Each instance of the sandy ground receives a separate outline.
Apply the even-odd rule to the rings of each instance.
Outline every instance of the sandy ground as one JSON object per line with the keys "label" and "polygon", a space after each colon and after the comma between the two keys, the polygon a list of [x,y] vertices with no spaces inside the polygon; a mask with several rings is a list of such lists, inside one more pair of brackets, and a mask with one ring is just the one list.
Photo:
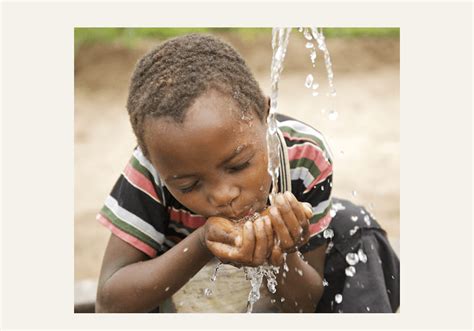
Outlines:
{"label": "sandy ground", "polygon": [[[400,121],[399,102],[399,39],[327,39],[333,63],[337,96],[333,98],[327,96],[327,78],[321,53],[318,58],[316,69],[312,68],[305,42],[295,30],[291,38],[280,87],[279,111],[303,120],[322,131],[328,140],[334,156],[335,166],[333,195],[353,200],[368,207],[386,230],[397,251],[399,251],[399,193],[400,187],[399,164]],[[136,62],[156,41],[148,41],[129,49],[114,45],[98,45],[81,48],[76,54],[75,67],[75,281],[89,279],[96,280],[100,270],[101,259],[110,233],[95,221],[95,216],[127,161],[135,144],[134,136],[130,127],[125,107],[129,77]],[[221,36],[232,43],[244,57],[255,74],[265,93],[269,93],[269,71],[271,60],[270,38],[248,41],[237,40],[232,36]],[[305,79],[311,72],[320,86],[320,96],[314,97],[304,85]],[[201,285],[182,289],[178,296],[190,290],[203,292]],[[337,111],[338,115],[336,119],[331,120],[328,115],[330,109]]]}

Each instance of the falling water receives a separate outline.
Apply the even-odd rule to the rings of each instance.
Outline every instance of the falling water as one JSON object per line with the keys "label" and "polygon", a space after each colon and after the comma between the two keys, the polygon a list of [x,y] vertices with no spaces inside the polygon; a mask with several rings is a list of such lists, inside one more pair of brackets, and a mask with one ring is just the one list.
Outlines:
{"label": "falling water", "polygon": [[[288,45],[291,28],[274,28],[272,31],[272,48],[273,52],[271,68],[271,87],[270,110],[267,119],[267,132],[266,137],[268,153],[268,166],[267,170],[271,177],[272,181],[272,189],[269,197],[272,204],[275,196],[278,191],[278,178],[280,174],[280,154],[277,124],[275,116],[277,108],[278,86]],[[266,264],[258,267],[245,267],[244,271],[251,284],[251,290],[248,298],[247,313],[252,312],[253,305],[260,297],[260,289],[264,276],[266,277],[268,290],[272,293],[276,293],[276,275],[279,271],[279,268]],[[311,40],[314,39],[318,47],[323,53],[328,76],[329,88],[329,96],[335,96],[336,92],[334,87],[332,66],[325,40],[322,30],[318,31],[317,28],[299,29],[308,41],[305,47],[311,49],[311,53],[310,57],[314,67],[316,58],[316,48],[314,44]],[[313,96],[320,94],[316,91],[319,86],[315,81],[311,74],[307,76],[305,84],[307,88],[311,88]],[[285,258],[283,269],[288,270]],[[337,116],[337,112],[332,111],[333,117]]]}
{"label": "falling water", "polygon": [[[268,150],[268,166],[267,170],[272,179],[272,189],[270,195],[270,202],[273,203],[274,196],[278,191],[278,179],[280,171],[280,157],[279,142],[277,130],[277,122],[275,116],[277,106],[278,88],[278,84],[283,67],[283,63],[285,56],[291,30],[291,28],[274,28],[272,31],[272,44],[273,54],[271,68],[271,91],[270,110],[267,119],[267,131],[266,138]],[[248,297],[247,312],[251,313],[255,302],[260,298],[260,289],[264,276],[266,277],[268,290],[272,293],[276,293],[276,275],[279,271],[279,268],[267,264],[257,267],[244,267],[245,276],[251,281],[251,290]]]}
{"label": "falling water", "polygon": [[270,196],[270,201],[273,202],[273,198],[278,189],[278,183],[280,155],[279,145],[277,133],[277,122],[275,116],[277,108],[278,84],[283,67],[283,63],[285,56],[291,30],[291,28],[274,28],[272,31],[272,44],[273,54],[271,68],[271,93],[270,110],[267,119],[268,128],[266,137],[268,149],[268,171],[272,179],[272,190]]}

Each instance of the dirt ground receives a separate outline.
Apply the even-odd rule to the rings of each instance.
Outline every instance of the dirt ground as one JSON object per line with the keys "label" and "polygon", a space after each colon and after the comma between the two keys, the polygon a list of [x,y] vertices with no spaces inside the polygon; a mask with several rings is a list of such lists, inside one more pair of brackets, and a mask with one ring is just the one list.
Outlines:
{"label": "dirt ground", "polygon": [[[333,196],[348,198],[359,204],[366,205],[387,231],[397,251],[399,251],[400,218],[399,201],[400,184],[399,167],[400,156],[399,67],[399,40],[394,38],[388,39],[328,39],[327,43],[334,68],[334,81],[338,96],[332,98],[325,96],[328,84],[322,54],[318,54],[316,69],[312,68],[305,42],[295,30],[290,41],[280,86],[279,111],[307,122],[324,133],[332,149],[335,162]],[[97,279],[100,269],[101,260],[109,234],[94,218],[130,156],[135,141],[125,108],[129,78],[137,59],[158,41],[142,42],[133,49],[115,45],[99,45],[84,47],[77,51],[75,61],[75,280]],[[265,93],[269,93],[269,77],[271,58],[270,36],[250,41],[238,40],[229,34],[221,37],[232,43],[248,62]],[[309,72],[313,74],[320,85],[320,96],[314,97],[304,85],[305,79]],[[328,115],[331,108],[339,113],[335,120],[331,120]]]}

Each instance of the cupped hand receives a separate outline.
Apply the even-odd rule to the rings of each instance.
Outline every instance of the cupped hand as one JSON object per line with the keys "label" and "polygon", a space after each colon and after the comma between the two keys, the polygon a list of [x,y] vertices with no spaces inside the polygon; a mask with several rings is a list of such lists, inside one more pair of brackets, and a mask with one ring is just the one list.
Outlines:
{"label": "cupped hand", "polygon": [[273,243],[273,233],[270,218],[266,216],[261,216],[254,221],[236,222],[220,217],[211,217],[206,221],[204,232],[205,242],[211,253],[224,263],[229,263],[238,266],[257,266],[263,264],[271,255]]}
{"label": "cupped hand", "polygon": [[308,242],[310,236],[309,227],[309,220],[312,216],[312,210],[309,204],[299,202],[293,194],[289,192],[276,194],[272,206],[269,207],[264,214],[267,214],[271,221],[272,228],[276,237],[275,244],[272,249],[270,263],[274,265],[281,265],[283,258],[283,253],[288,253],[295,252],[299,247]]}

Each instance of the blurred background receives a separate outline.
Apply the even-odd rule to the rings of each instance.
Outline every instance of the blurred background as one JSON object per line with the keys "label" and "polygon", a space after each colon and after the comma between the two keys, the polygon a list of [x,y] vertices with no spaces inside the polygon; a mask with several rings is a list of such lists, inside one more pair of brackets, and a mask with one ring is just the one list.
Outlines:
{"label": "blurred background", "polygon": [[[291,34],[279,88],[278,111],[304,121],[322,132],[328,140],[334,159],[334,178],[333,195],[366,206],[386,230],[395,250],[399,253],[400,216],[399,201],[400,180],[399,171],[400,115],[399,28],[323,28],[333,67],[336,97],[328,96],[328,80],[322,52],[317,52],[316,67],[312,66],[307,41],[296,27]],[[246,61],[266,94],[270,95],[271,29],[256,28],[76,28],[74,49],[75,95],[75,205],[74,215],[76,303],[89,300],[94,294],[102,258],[110,232],[95,220],[95,216],[127,162],[135,145],[135,140],[125,107],[130,76],[138,59],[158,43],[171,37],[193,32],[201,32],[215,35],[234,46]],[[304,86],[307,75],[312,74],[319,87],[317,96],[313,96],[313,90]]]}

